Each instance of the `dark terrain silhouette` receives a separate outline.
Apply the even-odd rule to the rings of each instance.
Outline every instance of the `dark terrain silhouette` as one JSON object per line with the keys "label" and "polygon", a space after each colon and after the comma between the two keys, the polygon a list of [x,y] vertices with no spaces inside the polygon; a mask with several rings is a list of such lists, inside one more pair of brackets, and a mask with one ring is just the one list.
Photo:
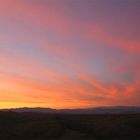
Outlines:
{"label": "dark terrain silhouette", "polygon": [[0,111],[0,140],[13,139],[24,140],[28,139],[45,140],[47,139],[66,140],[68,139],[77,140],[77,139],[82,140],[82,139],[86,140],[111,139],[115,139],[113,140],[120,139],[140,139],[140,115],[139,113],[135,114],[63,114],[65,113],[60,114],[32,112],[26,112]]}

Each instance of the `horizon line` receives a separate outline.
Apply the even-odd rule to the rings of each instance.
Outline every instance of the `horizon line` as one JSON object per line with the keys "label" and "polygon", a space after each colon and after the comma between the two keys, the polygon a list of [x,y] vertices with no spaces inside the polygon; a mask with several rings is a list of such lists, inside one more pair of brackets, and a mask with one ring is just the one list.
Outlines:
{"label": "horizon line", "polygon": [[40,106],[34,107],[24,107],[10,108],[0,108],[0,110],[7,110],[20,109],[24,109],[22,108],[26,109],[24,108],[29,109],[35,109],[39,108],[42,109],[46,109],[59,110],[66,110],[64,109],[70,110],[83,109],[91,109],[95,108],[93,109],[98,108],[103,108],[116,107],[140,107],[140,105],[120,105],[114,106],[116,105],[113,106],[109,105],[111,106],[108,105],[106,106],[102,106],[90,107],[76,108],[58,108],[44,107],[38,107]]}

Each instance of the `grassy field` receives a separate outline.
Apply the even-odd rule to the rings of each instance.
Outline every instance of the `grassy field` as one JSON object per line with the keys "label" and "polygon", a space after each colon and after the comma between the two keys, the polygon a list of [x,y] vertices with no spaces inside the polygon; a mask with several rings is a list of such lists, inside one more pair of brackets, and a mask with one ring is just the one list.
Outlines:
{"label": "grassy field", "polygon": [[85,140],[112,139],[116,140],[121,139],[140,139],[140,114],[129,114],[121,115],[117,114],[117,115],[113,114],[93,115],[87,115],[81,114],[81,115],[59,114],[52,114],[30,113],[26,113],[4,112],[0,112],[0,140],[13,139],[35,139],[40,140],[49,139],[68,140],[66,139],[73,140],[77,140],[77,139],[81,140]]}

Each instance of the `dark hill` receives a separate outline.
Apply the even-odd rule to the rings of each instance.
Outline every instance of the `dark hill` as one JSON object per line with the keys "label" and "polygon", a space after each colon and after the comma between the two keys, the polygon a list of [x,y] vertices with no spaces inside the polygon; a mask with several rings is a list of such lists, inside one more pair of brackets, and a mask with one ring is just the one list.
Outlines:
{"label": "dark hill", "polygon": [[5,112],[9,111],[18,112],[31,112],[46,113],[63,114],[108,114],[106,113],[111,114],[127,114],[140,113],[140,107],[134,106],[113,106],[111,107],[98,107],[94,108],[78,109],[57,109],[59,110],[48,108],[25,108],[9,109],[3,109],[0,111],[5,111]]}

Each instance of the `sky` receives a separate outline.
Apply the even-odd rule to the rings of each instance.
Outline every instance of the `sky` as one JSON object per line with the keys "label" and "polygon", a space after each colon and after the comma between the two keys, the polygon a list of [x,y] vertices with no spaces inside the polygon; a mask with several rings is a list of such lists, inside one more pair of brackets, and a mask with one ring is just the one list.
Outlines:
{"label": "sky", "polygon": [[102,106],[140,106],[140,0],[0,0],[0,108],[36,107],[63,108],[82,108]]}

